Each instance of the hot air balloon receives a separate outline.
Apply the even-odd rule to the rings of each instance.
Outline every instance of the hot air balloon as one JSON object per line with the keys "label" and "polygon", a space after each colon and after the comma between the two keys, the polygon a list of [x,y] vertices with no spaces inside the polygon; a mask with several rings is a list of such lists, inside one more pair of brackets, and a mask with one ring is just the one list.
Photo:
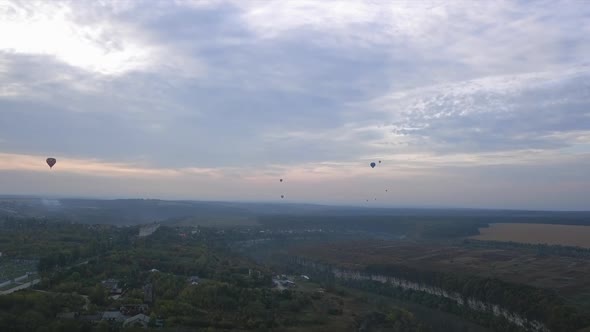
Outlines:
{"label": "hot air balloon", "polygon": [[380,163],[378,164],[381,164],[381,160],[377,161]]}
{"label": "hot air balloon", "polygon": [[385,191],[386,192],[388,192],[387,188]]}
{"label": "hot air balloon", "polygon": [[371,162],[370,165],[373,169],[376,165],[376,163],[375,162]]}
{"label": "hot air balloon", "polygon": [[50,168],[51,169],[56,163],[56,159],[54,158],[48,158],[47,157],[46,162]]}
{"label": "hot air balloon", "polygon": [[280,182],[283,182],[283,179],[280,179]]}
{"label": "hot air balloon", "polygon": [[284,197],[284,195],[281,195],[281,199],[285,198]]}

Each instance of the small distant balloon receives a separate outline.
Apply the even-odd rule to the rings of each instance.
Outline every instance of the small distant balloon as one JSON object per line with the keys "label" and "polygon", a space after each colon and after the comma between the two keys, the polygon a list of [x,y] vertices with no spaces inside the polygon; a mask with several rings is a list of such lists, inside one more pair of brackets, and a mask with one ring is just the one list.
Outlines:
{"label": "small distant balloon", "polygon": [[283,179],[281,177],[280,182],[283,182]]}
{"label": "small distant balloon", "polygon": [[47,157],[46,162],[50,168],[51,169],[56,163],[56,159],[54,158],[48,158]]}
{"label": "small distant balloon", "polygon": [[380,163],[378,164],[381,164],[381,160],[377,161]]}
{"label": "small distant balloon", "polygon": [[376,165],[376,163],[375,162],[371,162],[370,165],[373,169]]}
{"label": "small distant balloon", "polygon": [[281,199],[285,198],[284,197],[284,195],[281,195]]}
{"label": "small distant balloon", "polygon": [[387,188],[385,191],[386,192],[388,192]]}

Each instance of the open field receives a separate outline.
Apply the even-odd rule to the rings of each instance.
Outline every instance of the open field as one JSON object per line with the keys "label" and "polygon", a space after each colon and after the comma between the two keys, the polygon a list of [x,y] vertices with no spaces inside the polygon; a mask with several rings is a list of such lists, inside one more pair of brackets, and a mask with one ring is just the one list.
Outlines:
{"label": "open field", "polygon": [[497,241],[510,241],[524,243],[575,246],[590,248],[590,226],[561,225],[539,224],[530,224],[503,223],[499,224],[492,224],[486,228],[480,228],[480,235],[471,237],[476,240]]}
{"label": "open field", "polygon": [[259,226],[258,220],[254,217],[246,216],[227,216],[225,217],[189,217],[167,222],[165,224],[168,226],[189,227],[193,227],[197,226],[218,228],[241,227],[250,227]]}
{"label": "open field", "polygon": [[[476,332],[484,332],[489,330],[474,323],[465,320],[454,314],[444,312],[407,301],[400,300],[357,289],[347,288],[329,289],[322,296],[322,301],[315,300],[312,307],[299,313],[301,320],[312,323],[319,321],[324,322],[320,327],[307,326],[303,329],[299,327],[287,328],[284,332],[291,332],[304,331],[308,332],[321,331],[358,331],[357,324],[361,317],[377,310],[394,306],[407,310],[417,317],[419,321],[427,323],[433,332],[455,330],[460,331],[464,330]],[[312,281],[307,281],[298,277],[291,277],[297,283],[296,290],[308,293],[314,293],[321,285]],[[342,313],[338,315],[325,314],[326,305],[338,303]]]}
{"label": "open field", "polygon": [[553,289],[569,299],[590,309],[590,261],[586,258],[578,258],[546,255],[541,257],[533,251],[518,249],[471,248],[455,245],[415,243],[399,241],[352,241],[292,248],[290,253],[355,269],[359,269],[371,264],[390,264],[407,266],[417,269],[492,277],[498,278],[509,282],[520,283],[542,288]]}

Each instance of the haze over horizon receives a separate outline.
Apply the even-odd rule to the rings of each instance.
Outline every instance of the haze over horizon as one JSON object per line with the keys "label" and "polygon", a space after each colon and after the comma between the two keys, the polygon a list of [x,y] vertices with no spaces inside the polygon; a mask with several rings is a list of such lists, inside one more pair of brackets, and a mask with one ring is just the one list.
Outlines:
{"label": "haze over horizon", "polygon": [[[171,199],[241,201],[280,201],[321,203],[378,206],[423,206],[590,211],[590,6],[578,1],[419,2],[321,1],[104,1],[0,1],[0,159],[0,194],[103,197],[148,197]],[[57,163],[51,171],[44,162],[46,157],[57,157]],[[368,163],[379,160],[383,162],[372,170]]]}

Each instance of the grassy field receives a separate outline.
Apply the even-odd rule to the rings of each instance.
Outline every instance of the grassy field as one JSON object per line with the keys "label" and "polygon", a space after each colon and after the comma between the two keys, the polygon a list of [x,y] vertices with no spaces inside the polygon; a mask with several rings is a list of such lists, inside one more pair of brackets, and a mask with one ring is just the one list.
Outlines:
{"label": "grassy field", "polygon": [[557,225],[543,224],[491,224],[490,227],[480,229],[481,234],[471,238],[478,240],[495,241],[510,241],[524,243],[575,246],[590,248],[590,226]]}
{"label": "grassy field", "polygon": [[[286,332],[355,331],[359,330],[357,324],[359,318],[373,311],[387,312],[388,307],[402,308],[409,311],[421,322],[430,326],[432,332],[459,330],[464,330],[476,332],[486,332],[488,329],[464,320],[458,316],[420,305],[356,289],[340,287],[334,289],[329,289],[318,299],[314,300],[310,308],[298,314],[302,321],[309,326],[288,328],[282,330]],[[313,293],[322,285],[312,281],[308,281],[296,276],[291,276],[291,279],[296,281],[298,291]],[[343,311],[337,315],[325,314],[328,307],[335,307]],[[317,326],[318,321],[322,324]]]}
{"label": "grassy field", "polygon": [[248,216],[230,216],[226,217],[191,217],[173,221],[171,222],[165,222],[165,225],[170,226],[176,226],[185,227],[198,226],[219,228],[240,227],[248,227],[259,226],[257,218]]}
{"label": "grassy field", "polygon": [[585,258],[580,258],[553,256],[540,256],[531,250],[513,249],[472,248],[451,245],[385,241],[349,241],[344,242],[310,246],[303,246],[291,249],[291,253],[355,269],[362,268],[369,264],[395,264],[408,266],[418,269],[455,273],[476,275],[484,277],[495,277],[506,281],[531,285],[536,287],[553,289],[571,301],[590,309],[590,261]]}

